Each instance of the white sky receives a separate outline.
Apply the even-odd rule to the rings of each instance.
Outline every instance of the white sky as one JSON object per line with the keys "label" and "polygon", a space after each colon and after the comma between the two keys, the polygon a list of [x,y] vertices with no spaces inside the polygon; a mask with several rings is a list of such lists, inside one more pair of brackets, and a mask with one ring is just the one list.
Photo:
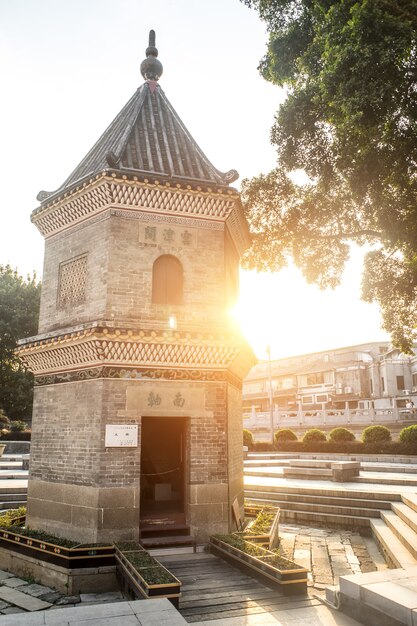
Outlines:
{"label": "white sky", "polygon": [[[42,276],[43,240],[30,221],[30,214],[37,206],[36,195],[40,189],[54,190],[62,183],[84,156],[143,80],[139,71],[151,28],[156,30],[156,42],[164,69],[160,84],[197,142],[219,170],[237,169],[243,179],[267,171],[275,165],[274,151],[269,142],[269,131],[283,92],[259,77],[257,66],[265,51],[266,31],[257,14],[235,0],[0,0],[0,76],[2,95],[0,99],[0,162],[3,184],[0,212],[0,264],[10,264],[24,274],[35,271]],[[270,342],[272,358],[387,338],[381,330],[377,307],[359,302],[360,280],[360,258],[356,254],[345,275],[343,287],[333,292],[321,292],[313,286],[307,286],[294,269],[274,276],[242,272],[241,291],[241,308],[244,312],[242,327],[260,358],[265,357],[265,345]]]}

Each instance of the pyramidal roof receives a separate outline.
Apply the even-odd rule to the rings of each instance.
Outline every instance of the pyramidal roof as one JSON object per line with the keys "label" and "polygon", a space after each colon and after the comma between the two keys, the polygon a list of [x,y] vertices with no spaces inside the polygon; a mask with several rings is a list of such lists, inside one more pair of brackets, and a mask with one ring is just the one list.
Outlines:
{"label": "pyramidal roof", "polygon": [[228,185],[239,177],[235,170],[223,173],[216,169],[198,146],[172,106],[157,81],[162,73],[162,65],[157,58],[158,52],[155,46],[155,32],[150,31],[149,46],[146,51],[147,57],[141,64],[141,71],[146,81],[138,89],[84,158],[61,186],[54,192],[41,191],[38,195],[38,200],[44,201],[63,192],[87,178],[106,170],[125,171],[181,181],[187,181],[218,185]]}

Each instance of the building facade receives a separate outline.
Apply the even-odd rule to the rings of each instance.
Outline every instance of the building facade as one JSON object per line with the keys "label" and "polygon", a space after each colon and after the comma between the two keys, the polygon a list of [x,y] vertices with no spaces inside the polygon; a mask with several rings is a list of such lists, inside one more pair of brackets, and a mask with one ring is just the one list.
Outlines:
{"label": "building facade", "polygon": [[243,508],[243,484],[241,383],[254,361],[253,352],[231,324],[227,312],[237,296],[239,257],[251,241],[237,191],[229,186],[237,176],[237,172],[219,173],[196,144],[157,82],[162,72],[152,32],[141,71],[145,81],[58,191],[39,193],[40,205],[31,218],[46,240],[39,335],[22,342],[20,354],[35,375],[35,388],[27,524],[83,542],[138,538],[141,524],[156,522],[187,524],[196,540],[206,540],[208,533],[228,531],[233,525],[232,504],[236,501]]}
{"label": "building facade", "polygon": [[274,411],[288,412],[301,410],[308,411],[339,409],[382,409],[396,406],[404,408],[408,400],[413,400],[417,405],[417,357],[403,354],[397,349],[393,349],[388,342],[373,342],[357,345],[271,361],[271,370],[267,361],[262,361],[254,366],[244,381],[243,390],[244,414],[265,413],[270,410],[272,397],[272,406]]}

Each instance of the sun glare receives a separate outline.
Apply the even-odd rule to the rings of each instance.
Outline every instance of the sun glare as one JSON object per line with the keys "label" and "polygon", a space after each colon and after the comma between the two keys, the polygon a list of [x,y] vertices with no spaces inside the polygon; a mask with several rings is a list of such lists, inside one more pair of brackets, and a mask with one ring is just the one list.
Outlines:
{"label": "sun glare", "polygon": [[375,319],[378,315],[377,307],[360,301],[360,266],[354,259],[347,268],[343,281],[343,288],[322,291],[316,286],[307,284],[299,271],[293,267],[283,270],[277,274],[260,273],[245,271],[241,271],[241,285],[239,301],[233,313],[243,333],[260,359],[267,358],[266,346],[271,345],[271,355],[273,359],[319,351],[377,340],[387,340],[388,336],[375,323]]}

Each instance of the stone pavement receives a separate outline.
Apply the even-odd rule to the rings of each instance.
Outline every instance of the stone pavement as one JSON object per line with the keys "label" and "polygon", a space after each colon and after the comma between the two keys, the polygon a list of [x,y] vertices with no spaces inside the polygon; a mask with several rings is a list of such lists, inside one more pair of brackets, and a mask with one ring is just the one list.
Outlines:
{"label": "stone pavement", "polygon": [[385,561],[373,539],[360,536],[354,531],[319,528],[282,523],[279,528],[281,540],[281,547],[283,555],[306,567],[310,570],[308,585],[319,595],[324,595],[325,586],[338,584],[339,576],[383,570],[387,568]]}

